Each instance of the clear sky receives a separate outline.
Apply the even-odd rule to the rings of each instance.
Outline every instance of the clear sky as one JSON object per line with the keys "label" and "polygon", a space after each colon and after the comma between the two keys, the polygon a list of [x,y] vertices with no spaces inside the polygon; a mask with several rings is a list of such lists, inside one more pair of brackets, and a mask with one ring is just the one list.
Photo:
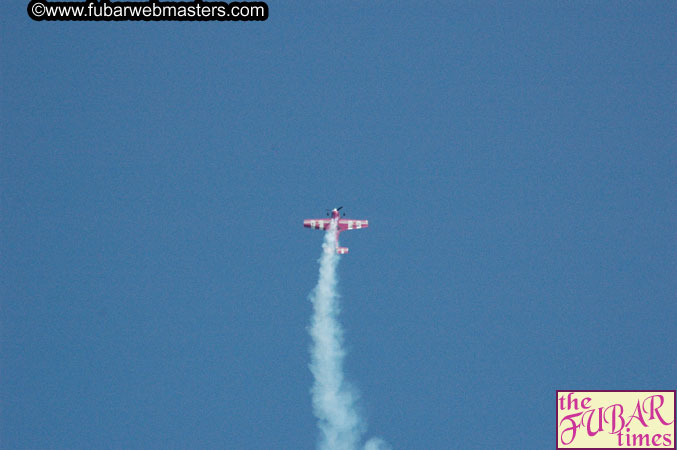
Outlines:
{"label": "clear sky", "polygon": [[0,446],[4,449],[314,449],[318,435],[310,397],[309,344],[310,292],[316,283],[322,233],[302,228],[303,218],[322,217],[326,208],[344,205],[347,216],[369,220],[370,229],[342,233],[341,244],[351,249],[339,266],[347,377],[358,387],[369,436],[382,436],[396,449],[554,448],[555,389],[674,389],[677,378],[676,263],[677,185],[677,2],[269,2],[270,18],[264,23],[38,23],[26,16],[26,0],[11,0],[0,5],[0,257],[1,273]]}

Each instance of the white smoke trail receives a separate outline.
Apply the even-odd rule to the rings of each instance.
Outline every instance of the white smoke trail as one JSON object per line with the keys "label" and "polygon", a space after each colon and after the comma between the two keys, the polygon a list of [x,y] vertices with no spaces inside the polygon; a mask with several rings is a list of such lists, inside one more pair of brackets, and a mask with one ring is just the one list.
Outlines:
{"label": "white smoke trail", "polygon": [[[335,250],[336,246],[335,223],[325,234],[320,262],[319,280],[310,297],[314,307],[314,312],[311,322],[310,333],[313,339],[310,368],[314,376],[314,384],[312,390],[313,409],[322,433],[319,449],[324,450],[354,450],[358,445],[366,427],[356,410],[357,392],[344,380],[343,369],[343,359],[345,355],[343,348],[343,332],[337,318],[339,312],[336,270],[339,258]],[[374,438],[365,443],[365,450],[385,450],[389,448],[382,439]]]}

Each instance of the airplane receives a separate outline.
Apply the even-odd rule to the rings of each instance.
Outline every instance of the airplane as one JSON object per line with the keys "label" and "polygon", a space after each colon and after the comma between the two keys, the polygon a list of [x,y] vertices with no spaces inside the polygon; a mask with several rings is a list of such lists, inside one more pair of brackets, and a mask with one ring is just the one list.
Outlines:
{"label": "airplane", "polygon": [[[305,219],[303,223],[304,227],[313,229],[328,230],[333,222],[336,224],[335,230],[336,236],[336,254],[347,254],[350,250],[346,247],[340,247],[338,238],[340,233],[347,230],[360,229],[368,227],[368,220],[359,220],[340,218],[340,214],[339,211],[344,207],[342,206],[331,210],[331,214],[327,209],[327,215],[331,219]],[[345,218],[345,213],[342,214]]]}

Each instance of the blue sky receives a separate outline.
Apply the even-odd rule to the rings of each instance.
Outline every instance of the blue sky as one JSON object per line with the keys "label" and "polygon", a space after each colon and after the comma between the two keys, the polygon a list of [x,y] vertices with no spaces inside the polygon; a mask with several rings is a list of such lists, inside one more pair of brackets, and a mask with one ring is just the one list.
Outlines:
{"label": "blue sky", "polygon": [[322,217],[325,208],[344,205],[348,216],[370,220],[369,230],[343,233],[341,243],[351,250],[339,265],[347,376],[362,392],[361,408],[371,435],[383,436],[396,449],[553,448],[556,389],[674,389],[677,378],[676,270],[676,12],[675,2],[612,2],[580,3],[430,2],[396,5],[379,2],[269,2],[270,19],[259,23],[40,23],[28,19],[25,1],[11,1],[0,7],[1,296],[0,447],[10,449],[315,448],[318,436],[310,400],[309,344],[310,291],[316,283],[322,233],[301,228],[303,218]]}

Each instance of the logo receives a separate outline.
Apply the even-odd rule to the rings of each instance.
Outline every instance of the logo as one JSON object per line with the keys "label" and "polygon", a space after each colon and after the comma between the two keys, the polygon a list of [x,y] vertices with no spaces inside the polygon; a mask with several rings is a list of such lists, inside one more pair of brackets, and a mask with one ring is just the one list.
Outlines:
{"label": "logo", "polygon": [[675,396],[676,391],[577,391],[557,390],[557,428],[557,449],[624,449],[628,448],[661,449],[665,450],[676,449]]}

